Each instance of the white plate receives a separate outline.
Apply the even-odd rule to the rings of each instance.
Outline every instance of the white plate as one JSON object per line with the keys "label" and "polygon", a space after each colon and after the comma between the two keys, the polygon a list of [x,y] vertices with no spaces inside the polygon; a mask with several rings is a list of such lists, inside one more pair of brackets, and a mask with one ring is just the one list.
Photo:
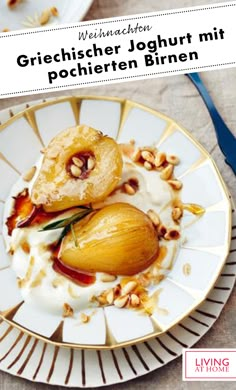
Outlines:
{"label": "white plate", "polygon": [[27,17],[32,18],[37,21],[38,17],[44,10],[54,6],[58,9],[59,13],[59,17],[52,17],[47,25],[52,25],[66,23],[76,22],[82,20],[85,15],[92,4],[93,0],[22,0],[22,2],[13,9],[9,9],[6,4],[6,0],[1,0],[0,5],[0,31],[7,28],[11,31],[26,28],[28,28],[22,23],[31,21]]}
{"label": "white plate", "polygon": [[[201,204],[206,210],[204,216],[184,231],[187,241],[182,246],[173,267],[167,278],[157,286],[162,289],[158,304],[169,312],[166,316],[161,313],[153,314],[154,318],[138,316],[134,311],[122,310],[112,307],[100,310],[99,315],[94,316],[85,332],[72,343],[71,334],[71,319],[40,312],[22,301],[21,294],[17,287],[15,275],[5,254],[1,235],[0,285],[5,294],[0,294],[0,310],[4,311],[3,315],[13,324],[33,335],[38,335],[45,340],[58,346],[66,345],[71,347],[79,344],[85,348],[103,349],[127,345],[140,341],[150,339],[169,330],[172,326],[181,321],[205,299],[220,273],[228,253],[231,233],[231,208],[227,192],[219,173],[210,157],[198,143],[182,128],[172,120],[157,112],[139,104],[117,98],[77,97],[50,100],[30,107],[18,114],[22,107],[13,107],[10,113],[12,119],[8,120],[6,111],[2,115],[3,124],[0,129],[0,172],[5,178],[0,190],[0,204],[4,209],[4,202],[11,187],[21,173],[30,168],[37,158],[39,149],[61,130],[77,123],[85,123],[105,132],[122,142],[135,138],[139,144],[156,144],[161,150],[180,156],[181,162],[176,171],[177,178],[181,178],[184,184],[182,198],[188,202]],[[191,273],[187,278],[183,273],[183,266],[187,261],[191,266]],[[106,336],[109,332],[113,341],[108,343]],[[58,339],[58,330],[63,329]],[[158,322],[158,329],[153,325]],[[108,326],[105,326],[104,315]],[[100,332],[94,332],[95,327]],[[122,325],[129,322],[129,326]]]}

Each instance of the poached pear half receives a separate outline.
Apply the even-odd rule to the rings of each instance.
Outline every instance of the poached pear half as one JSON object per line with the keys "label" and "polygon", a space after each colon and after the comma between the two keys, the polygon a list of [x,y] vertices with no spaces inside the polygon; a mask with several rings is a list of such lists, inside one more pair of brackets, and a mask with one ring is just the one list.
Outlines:
{"label": "poached pear half", "polygon": [[116,187],[121,177],[122,171],[122,158],[117,143],[112,138],[105,136],[100,132],[90,127],[84,125],[80,125],[61,132],[51,141],[45,152],[41,168],[37,178],[33,186],[31,194],[31,200],[35,205],[42,206],[46,212],[54,212],[67,209],[75,206],[84,205],[96,201],[104,200]]}
{"label": "poached pear half", "polygon": [[157,235],[154,227],[148,216],[143,212],[130,204],[122,203],[116,203],[104,207],[98,211],[73,225],[73,235],[71,231],[64,237],[62,242],[59,257],[62,262],[67,265],[85,272],[93,273],[98,272],[103,272],[115,275],[134,275],[146,269],[157,257],[159,246]]}

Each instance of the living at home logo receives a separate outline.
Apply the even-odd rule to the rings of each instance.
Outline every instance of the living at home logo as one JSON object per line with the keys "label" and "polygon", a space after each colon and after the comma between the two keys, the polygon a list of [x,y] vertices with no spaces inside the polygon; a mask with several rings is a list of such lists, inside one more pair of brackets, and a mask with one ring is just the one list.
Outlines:
{"label": "living at home logo", "polygon": [[184,349],[183,352],[183,380],[186,381],[215,381],[236,381],[236,349]]}
{"label": "living at home logo", "polygon": [[197,358],[196,356],[195,361],[195,372],[202,372],[200,373],[206,372],[204,373],[213,372],[229,372],[229,368],[230,363],[229,358],[225,357],[226,358],[214,358],[216,357],[210,358]]}

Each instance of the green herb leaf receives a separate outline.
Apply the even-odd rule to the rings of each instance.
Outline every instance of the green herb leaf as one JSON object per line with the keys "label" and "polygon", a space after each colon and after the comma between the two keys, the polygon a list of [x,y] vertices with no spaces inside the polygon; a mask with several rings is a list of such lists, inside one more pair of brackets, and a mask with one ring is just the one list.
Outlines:
{"label": "green herb leaf", "polygon": [[66,236],[70,229],[70,225],[69,225],[65,227],[62,231],[57,242],[59,244],[65,236]]}
{"label": "green herb leaf", "polygon": [[78,248],[78,242],[76,237],[74,228],[73,224],[73,222],[70,226],[71,231],[76,248],[77,246]]}
{"label": "green herb leaf", "polygon": [[54,229],[64,228],[72,223],[74,223],[85,217],[87,215],[93,211],[93,209],[91,208],[87,208],[80,212],[74,214],[70,217],[55,221],[45,226],[41,229],[41,231],[56,230]]}
{"label": "green herb leaf", "polygon": [[78,212],[67,218],[53,222],[43,227],[40,231],[46,231],[53,230],[61,228],[63,228],[63,229],[58,240],[58,243],[60,243],[67,233],[71,230],[75,244],[75,246],[78,246],[77,238],[76,238],[73,224],[79,221],[89,214],[94,211],[91,207],[78,207],[83,209],[83,211]]}

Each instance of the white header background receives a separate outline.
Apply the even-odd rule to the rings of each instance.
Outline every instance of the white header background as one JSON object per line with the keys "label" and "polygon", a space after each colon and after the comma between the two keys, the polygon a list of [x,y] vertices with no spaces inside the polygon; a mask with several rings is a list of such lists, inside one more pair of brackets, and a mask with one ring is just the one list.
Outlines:
{"label": "white header background", "polygon": [[[232,1],[203,7],[194,7],[163,12],[144,14],[57,26],[4,33],[0,33],[0,98],[11,97],[15,95],[22,95],[68,89],[140,79],[160,77],[197,71],[211,70],[236,66],[236,1]],[[166,63],[162,65],[145,66],[144,54],[152,54],[155,58],[154,53],[149,53],[148,49],[140,51],[128,52],[131,39],[135,42],[146,42],[156,40],[158,34],[165,39],[187,35],[189,32],[192,36],[192,43],[174,46],[169,46],[156,49],[159,56],[192,52],[196,50],[199,59],[190,61],[171,63]],[[35,57],[39,51],[42,56],[60,53],[62,48],[69,52],[73,46],[76,51],[89,49],[94,44],[103,49],[108,46],[122,45],[118,54],[106,55],[89,58],[78,59],[69,61],[53,62],[48,64],[20,67],[17,63],[17,57],[24,54],[28,57]],[[58,77],[50,85],[48,76],[48,72],[54,71],[58,73],[63,69],[70,71],[73,68],[77,69],[78,61],[85,68],[90,60],[92,67],[113,61],[117,62],[132,60],[136,60],[138,64],[137,68],[113,71],[110,66],[107,72],[81,76],[62,78]],[[79,33],[88,33],[113,31],[127,29],[129,24],[134,29],[137,23],[141,26],[150,26],[152,30],[122,35],[115,35],[107,37],[79,40]],[[199,42],[199,34],[213,32],[213,28],[224,29],[224,39],[212,40],[205,42]]]}

